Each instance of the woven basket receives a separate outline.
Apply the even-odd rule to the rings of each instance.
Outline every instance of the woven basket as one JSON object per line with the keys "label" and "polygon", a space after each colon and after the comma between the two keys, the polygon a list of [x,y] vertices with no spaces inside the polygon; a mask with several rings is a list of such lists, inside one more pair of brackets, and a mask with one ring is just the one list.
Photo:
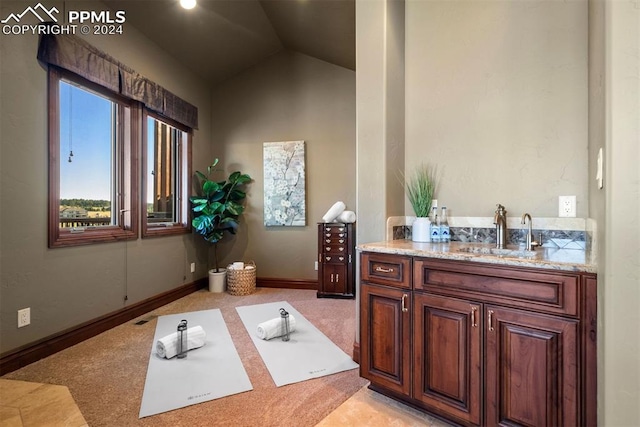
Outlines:
{"label": "woven basket", "polygon": [[[232,295],[241,296],[252,294],[256,289],[256,268],[254,260],[246,263],[244,269],[242,270],[233,269],[231,264],[227,268],[227,292]],[[253,268],[249,269],[245,267],[252,266]]]}

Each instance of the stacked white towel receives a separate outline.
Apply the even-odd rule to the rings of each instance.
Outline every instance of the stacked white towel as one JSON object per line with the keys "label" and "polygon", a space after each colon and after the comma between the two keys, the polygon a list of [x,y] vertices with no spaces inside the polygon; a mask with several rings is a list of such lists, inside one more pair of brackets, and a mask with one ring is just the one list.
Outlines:
{"label": "stacked white towel", "polygon": [[[283,336],[282,320],[279,316],[278,318],[273,319],[260,323],[257,328],[257,335],[260,339],[267,340],[277,337]],[[293,315],[289,314],[289,332],[295,331],[296,325],[295,319]]]}
{"label": "stacked white towel", "polygon": [[355,212],[346,210],[341,213],[340,213],[336,219],[336,221],[344,223],[354,223],[356,220],[356,216]]}
{"label": "stacked white towel", "polygon": [[322,218],[324,222],[331,222],[333,221],[345,210],[346,206],[342,201],[338,201],[332,206]]}
{"label": "stacked white towel", "polygon": [[[158,356],[170,359],[177,355],[178,339],[178,333],[174,332],[158,340],[156,344],[156,351]],[[188,350],[196,349],[205,345],[206,333],[201,326],[195,326],[187,329],[187,338]]]}

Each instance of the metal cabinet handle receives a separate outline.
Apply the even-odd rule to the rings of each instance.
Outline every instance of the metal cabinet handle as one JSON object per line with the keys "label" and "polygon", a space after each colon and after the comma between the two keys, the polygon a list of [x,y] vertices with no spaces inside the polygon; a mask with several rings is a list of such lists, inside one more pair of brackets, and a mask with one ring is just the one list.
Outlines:
{"label": "metal cabinet handle", "polygon": [[408,296],[407,294],[403,294],[401,301],[401,308],[402,312],[407,312],[408,310],[408,308],[406,306],[406,299]]}
{"label": "metal cabinet handle", "polygon": [[376,267],[375,271],[378,272],[387,273],[391,273],[395,270],[392,268],[390,268]]}
{"label": "metal cabinet handle", "polygon": [[336,274],[336,283],[340,282],[339,281],[339,274]]}
{"label": "metal cabinet handle", "polygon": [[472,327],[476,327],[478,326],[476,317],[476,313],[478,309],[477,307],[473,306],[471,308],[471,325]]}
{"label": "metal cabinet handle", "polygon": [[494,332],[493,321],[493,315],[494,311],[492,310],[488,310],[488,330],[492,332],[493,330]]}
{"label": "metal cabinet handle", "polygon": [[330,279],[331,283],[334,283],[334,274],[331,274],[331,278]]}

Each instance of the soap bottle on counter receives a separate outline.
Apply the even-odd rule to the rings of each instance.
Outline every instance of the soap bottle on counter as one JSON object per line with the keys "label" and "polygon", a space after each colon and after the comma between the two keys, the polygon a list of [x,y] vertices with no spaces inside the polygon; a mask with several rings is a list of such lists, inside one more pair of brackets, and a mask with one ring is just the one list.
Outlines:
{"label": "soap bottle on counter", "polygon": [[439,229],[440,233],[440,241],[443,242],[449,243],[450,241],[450,228],[448,223],[447,214],[447,209],[444,205],[442,208],[442,215],[440,221],[440,225]]}
{"label": "soap bottle on counter", "polygon": [[430,230],[431,242],[436,242],[436,243],[441,241],[440,224],[440,220],[437,214],[437,207],[432,207],[432,215],[431,219]]}

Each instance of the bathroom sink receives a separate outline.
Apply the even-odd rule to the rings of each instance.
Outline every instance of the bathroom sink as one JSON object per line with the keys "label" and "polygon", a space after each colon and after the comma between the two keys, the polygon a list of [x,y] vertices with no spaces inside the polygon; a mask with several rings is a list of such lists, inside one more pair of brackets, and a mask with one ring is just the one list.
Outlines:
{"label": "bathroom sink", "polygon": [[496,248],[488,247],[468,246],[466,247],[458,248],[458,252],[472,253],[473,254],[495,256],[513,257],[522,258],[529,258],[536,257],[537,252],[533,251],[529,251],[522,249]]}

